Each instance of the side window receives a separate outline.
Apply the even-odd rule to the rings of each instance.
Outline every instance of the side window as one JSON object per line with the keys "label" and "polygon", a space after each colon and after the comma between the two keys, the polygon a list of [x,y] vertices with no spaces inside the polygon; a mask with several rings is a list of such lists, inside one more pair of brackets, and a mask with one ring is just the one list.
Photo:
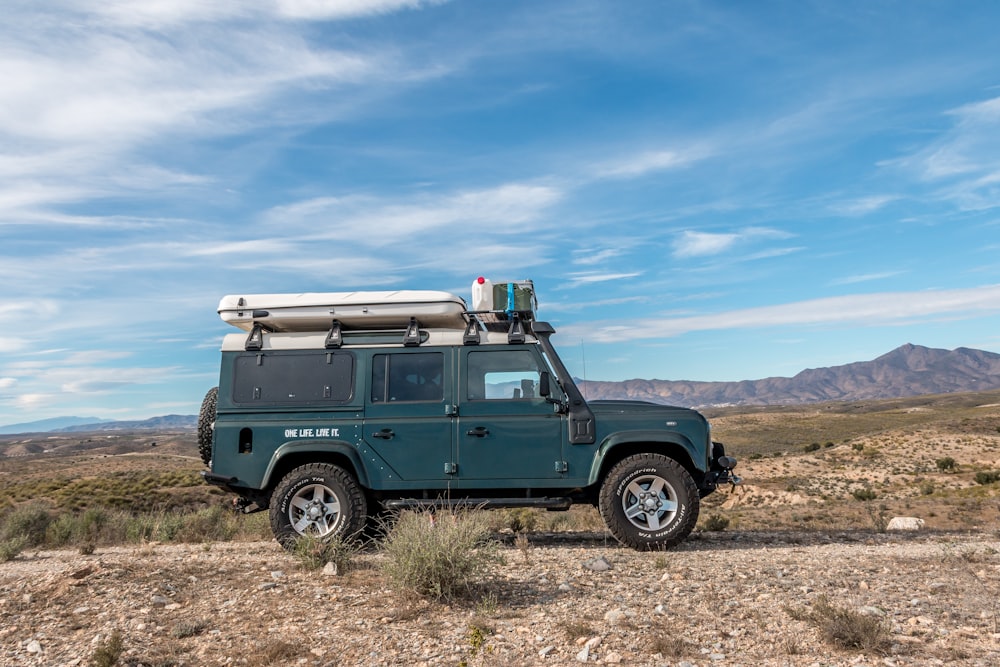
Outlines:
{"label": "side window", "polygon": [[236,358],[234,366],[233,400],[237,403],[286,404],[328,403],[333,404],[349,402],[353,396],[354,358],[350,353],[338,352],[280,353],[267,353],[245,354]]}
{"label": "side window", "polygon": [[371,401],[377,403],[413,401],[442,401],[444,397],[443,381],[444,377],[444,355],[438,352],[420,353],[379,354],[373,356],[372,366]]}
{"label": "side window", "polygon": [[469,352],[468,357],[468,400],[507,400],[539,398],[539,384],[542,370],[534,356],[528,350],[500,350],[496,351]]}

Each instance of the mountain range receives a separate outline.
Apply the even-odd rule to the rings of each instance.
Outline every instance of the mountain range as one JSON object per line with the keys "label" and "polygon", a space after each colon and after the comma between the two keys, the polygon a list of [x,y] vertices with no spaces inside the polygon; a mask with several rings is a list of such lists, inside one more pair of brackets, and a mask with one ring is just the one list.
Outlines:
{"label": "mountain range", "polygon": [[1000,388],[1000,354],[967,348],[948,350],[906,344],[873,360],[832,367],[805,370],[792,377],[779,377],[731,382],[709,382],[636,379],[616,382],[590,381],[580,382],[581,390],[588,399],[631,399],[702,408],[738,405],[790,405],[829,401],[854,401],[893,398],[930,394],[982,391]]}
{"label": "mountain range", "polygon": [[[623,381],[577,381],[587,399],[631,399],[701,408],[746,405],[792,405],[828,401],[853,401],[898,398],[919,395],[982,391],[1000,389],[1000,354],[968,348],[945,350],[907,344],[873,360],[825,368],[807,369],[792,377],[778,377],[730,382],[712,382],[634,379]],[[64,417],[0,427],[0,434],[51,432],[76,432],[194,428],[198,419],[193,415],[169,415],[138,421],[104,421],[94,418]]]}

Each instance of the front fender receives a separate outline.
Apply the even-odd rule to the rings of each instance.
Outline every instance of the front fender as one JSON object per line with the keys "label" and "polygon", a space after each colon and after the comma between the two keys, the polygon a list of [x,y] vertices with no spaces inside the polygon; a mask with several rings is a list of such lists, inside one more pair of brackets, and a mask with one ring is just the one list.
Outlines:
{"label": "front fender", "polygon": [[369,487],[369,481],[366,470],[362,462],[360,455],[355,447],[346,441],[332,440],[297,440],[286,442],[278,447],[273,454],[266,470],[261,484],[262,488],[268,488],[271,484],[275,469],[284,469],[282,463],[292,457],[296,457],[301,454],[308,454],[309,462],[316,462],[318,454],[326,454],[345,457],[350,461],[359,482],[363,487]]}
{"label": "front fender", "polygon": [[[699,460],[697,449],[691,441],[681,433],[659,430],[632,430],[613,433],[603,440],[595,453],[588,479],[588,486],[600,481],[605,462],[609,457],[618,458],[615,454],[625,448],[634,454],[636,445],[642,445],[643,451],[671,450],[671,455],[687,468],[701,469],[695,462]],[[687,460],[679,460],[678,455],[686,456]]]}

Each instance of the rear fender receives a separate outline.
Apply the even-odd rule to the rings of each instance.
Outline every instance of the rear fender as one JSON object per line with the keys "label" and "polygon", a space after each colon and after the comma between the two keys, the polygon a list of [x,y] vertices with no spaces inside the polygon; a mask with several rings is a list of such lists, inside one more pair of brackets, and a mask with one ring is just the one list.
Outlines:
{"label": "rear fender", "polygon": [[370,486],[367,473],[357,449],[348,442],[333,440],[297,440],[284,443],[276,449],[266,470],[261,484],[263,488],[269,488],[278,482],[292,468],[311,463],[337,460],[342,457],[348,460],[360,485],[366,488]]}

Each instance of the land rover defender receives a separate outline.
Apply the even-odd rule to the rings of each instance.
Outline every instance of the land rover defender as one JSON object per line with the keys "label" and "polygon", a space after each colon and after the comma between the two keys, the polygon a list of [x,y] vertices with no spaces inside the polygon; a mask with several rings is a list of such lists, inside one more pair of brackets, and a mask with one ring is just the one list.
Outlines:
{"label": "land rover defender", "polygon": [[595,504],[614,538],[635,549],[664,549],[680,543],[696,525],[701,499],[722,484],[741,481],[732,472],[736,461],[711,439],[708,422],[695,410],[636,401],[586,401],[551,343],[554,327],[536,319],[534,287],[530,281],[493,284],[482,277],[473,283],[473,306],[446,292],[415,291],[245,295],[224,297],[218,309],[223,320],[243,330],[224,337],[219,382],[204,398],[198,426],[199,450],[208,468],[203,479],[233,492],[242,511],[268,510],[275,538],[289,549],[301,534],[327,538],[360,534],[372,516],[404,508],[457,504],[487,508],[532,507],[566,511],[573,503]]}

